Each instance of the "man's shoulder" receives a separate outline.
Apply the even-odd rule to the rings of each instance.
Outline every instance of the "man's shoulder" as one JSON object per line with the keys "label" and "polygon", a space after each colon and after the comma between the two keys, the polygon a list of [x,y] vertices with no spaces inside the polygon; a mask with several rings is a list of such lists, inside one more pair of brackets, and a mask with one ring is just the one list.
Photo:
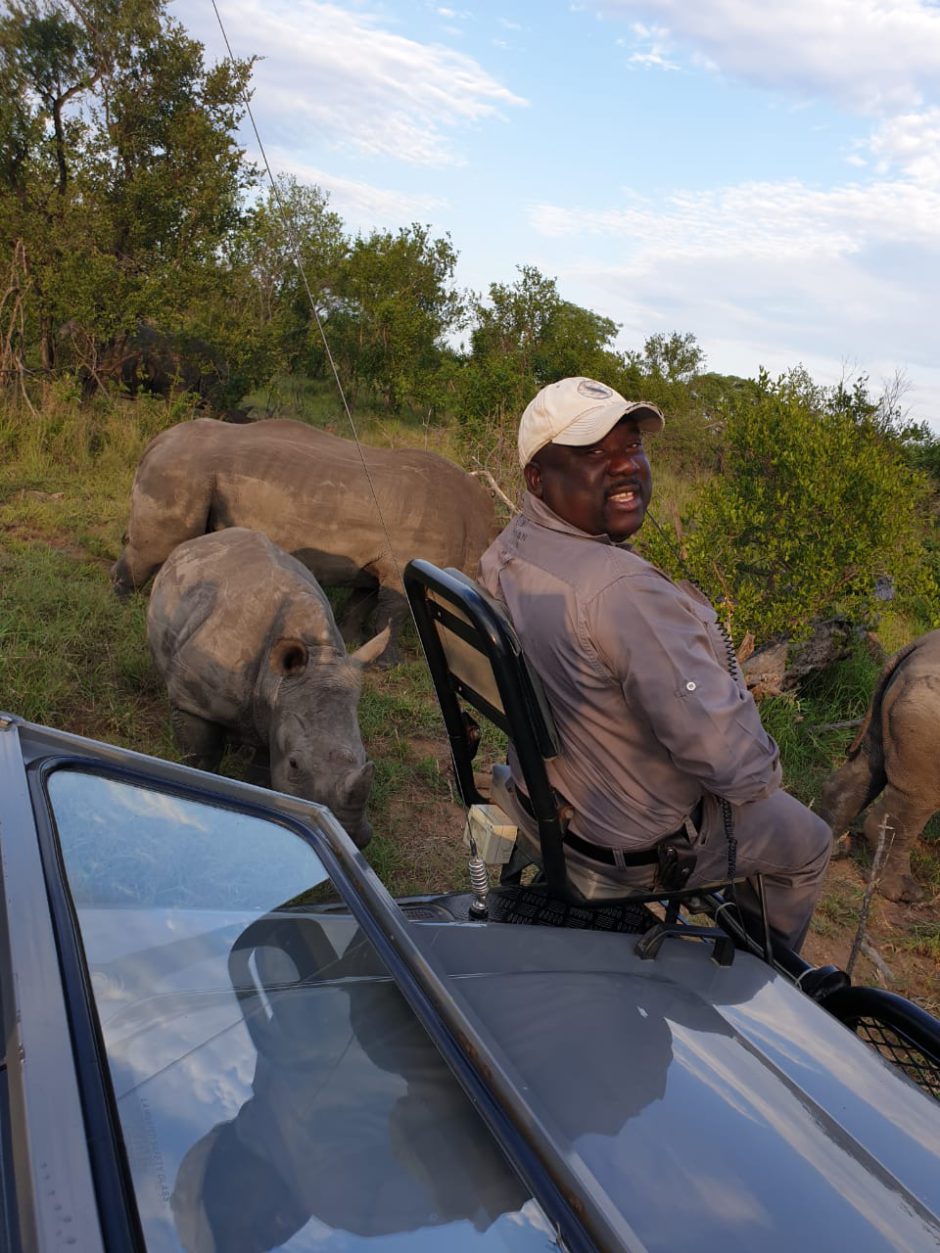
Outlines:
{"label": "man's shoulder", "polygon": [[480,569],[494,571],[517,562],[536,569],[574,589],[580,598],[600,595],[620,582],[650,579],[669,582],[665,575],[632,549],[594,539],[544,527],[520,514],[508,524],[483,555]]}

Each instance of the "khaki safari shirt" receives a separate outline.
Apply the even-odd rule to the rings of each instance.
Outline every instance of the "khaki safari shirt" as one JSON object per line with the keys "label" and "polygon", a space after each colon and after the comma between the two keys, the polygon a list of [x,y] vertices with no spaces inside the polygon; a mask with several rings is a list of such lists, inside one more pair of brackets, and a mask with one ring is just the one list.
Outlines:
{"label": "khaki safari shirt", "polygon": [[713,608],[691,585],[678,585],[626,546],[583,532],[563,521],[538,499],[526,492],[523,508],[481,557],[481,583],[508,608],[529,660],[542,680],[561,741],[561,754],[547,763],[551,782],[575,811],[570,828],[581,837],[603,846],[639,849],[680,828],[705,791],[739,804],[766,797],[780,785],[781,774],[777,746],[763,728],[754,702],[738,672],[730,674],[728,651]]}

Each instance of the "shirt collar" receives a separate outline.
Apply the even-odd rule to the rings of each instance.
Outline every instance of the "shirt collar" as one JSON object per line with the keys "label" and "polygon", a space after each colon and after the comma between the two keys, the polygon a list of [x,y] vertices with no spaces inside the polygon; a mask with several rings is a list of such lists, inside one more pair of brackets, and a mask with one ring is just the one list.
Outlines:
{"label": "shirt collar", "polygon": [[541,500],[527,490],[524,494],[522,511],[525,517],[547,528],[576,538],[595,541],[611,546],[626,546],[626,540],[622,545],[618,544],[605,534],[593,534],[585,532],[562,519]]}

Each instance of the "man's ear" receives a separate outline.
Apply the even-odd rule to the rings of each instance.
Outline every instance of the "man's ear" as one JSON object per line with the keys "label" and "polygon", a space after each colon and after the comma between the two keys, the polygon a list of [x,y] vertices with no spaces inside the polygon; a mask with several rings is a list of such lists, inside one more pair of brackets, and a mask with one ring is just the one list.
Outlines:
{"label": "man's ear", "polygon": [[524,468],[523,472],[528,490],[533,495],[539,498],[542,496],[542,483],[540,467],[535,461],[530,461]]}

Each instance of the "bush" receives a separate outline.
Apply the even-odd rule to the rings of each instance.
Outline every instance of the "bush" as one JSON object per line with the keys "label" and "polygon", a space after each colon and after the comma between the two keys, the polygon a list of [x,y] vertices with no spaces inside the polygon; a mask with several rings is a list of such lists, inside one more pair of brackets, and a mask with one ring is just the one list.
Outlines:
{"label": "bush", "polygon": [[[840,614],[865,622],[877,607],[876,580],[890,580],[899,610],[908,609],[933,625],[940,624],[940,592],[926,544],[934,525],[930,514],[931,486],[926,476],[911,466],[899,441],[887,430],[837,405],[798,369],[773,382],[763,373],[754,392],[728,397],[723,471],[705,484],[689,512],[684,555],[689,569],[724,612],[738,641],[750,630],[759,644],[777,635],[804,636],[816,620]],[[654,534],[645,541],[648,554],[676,573],[678,562],[661,537]]]}

